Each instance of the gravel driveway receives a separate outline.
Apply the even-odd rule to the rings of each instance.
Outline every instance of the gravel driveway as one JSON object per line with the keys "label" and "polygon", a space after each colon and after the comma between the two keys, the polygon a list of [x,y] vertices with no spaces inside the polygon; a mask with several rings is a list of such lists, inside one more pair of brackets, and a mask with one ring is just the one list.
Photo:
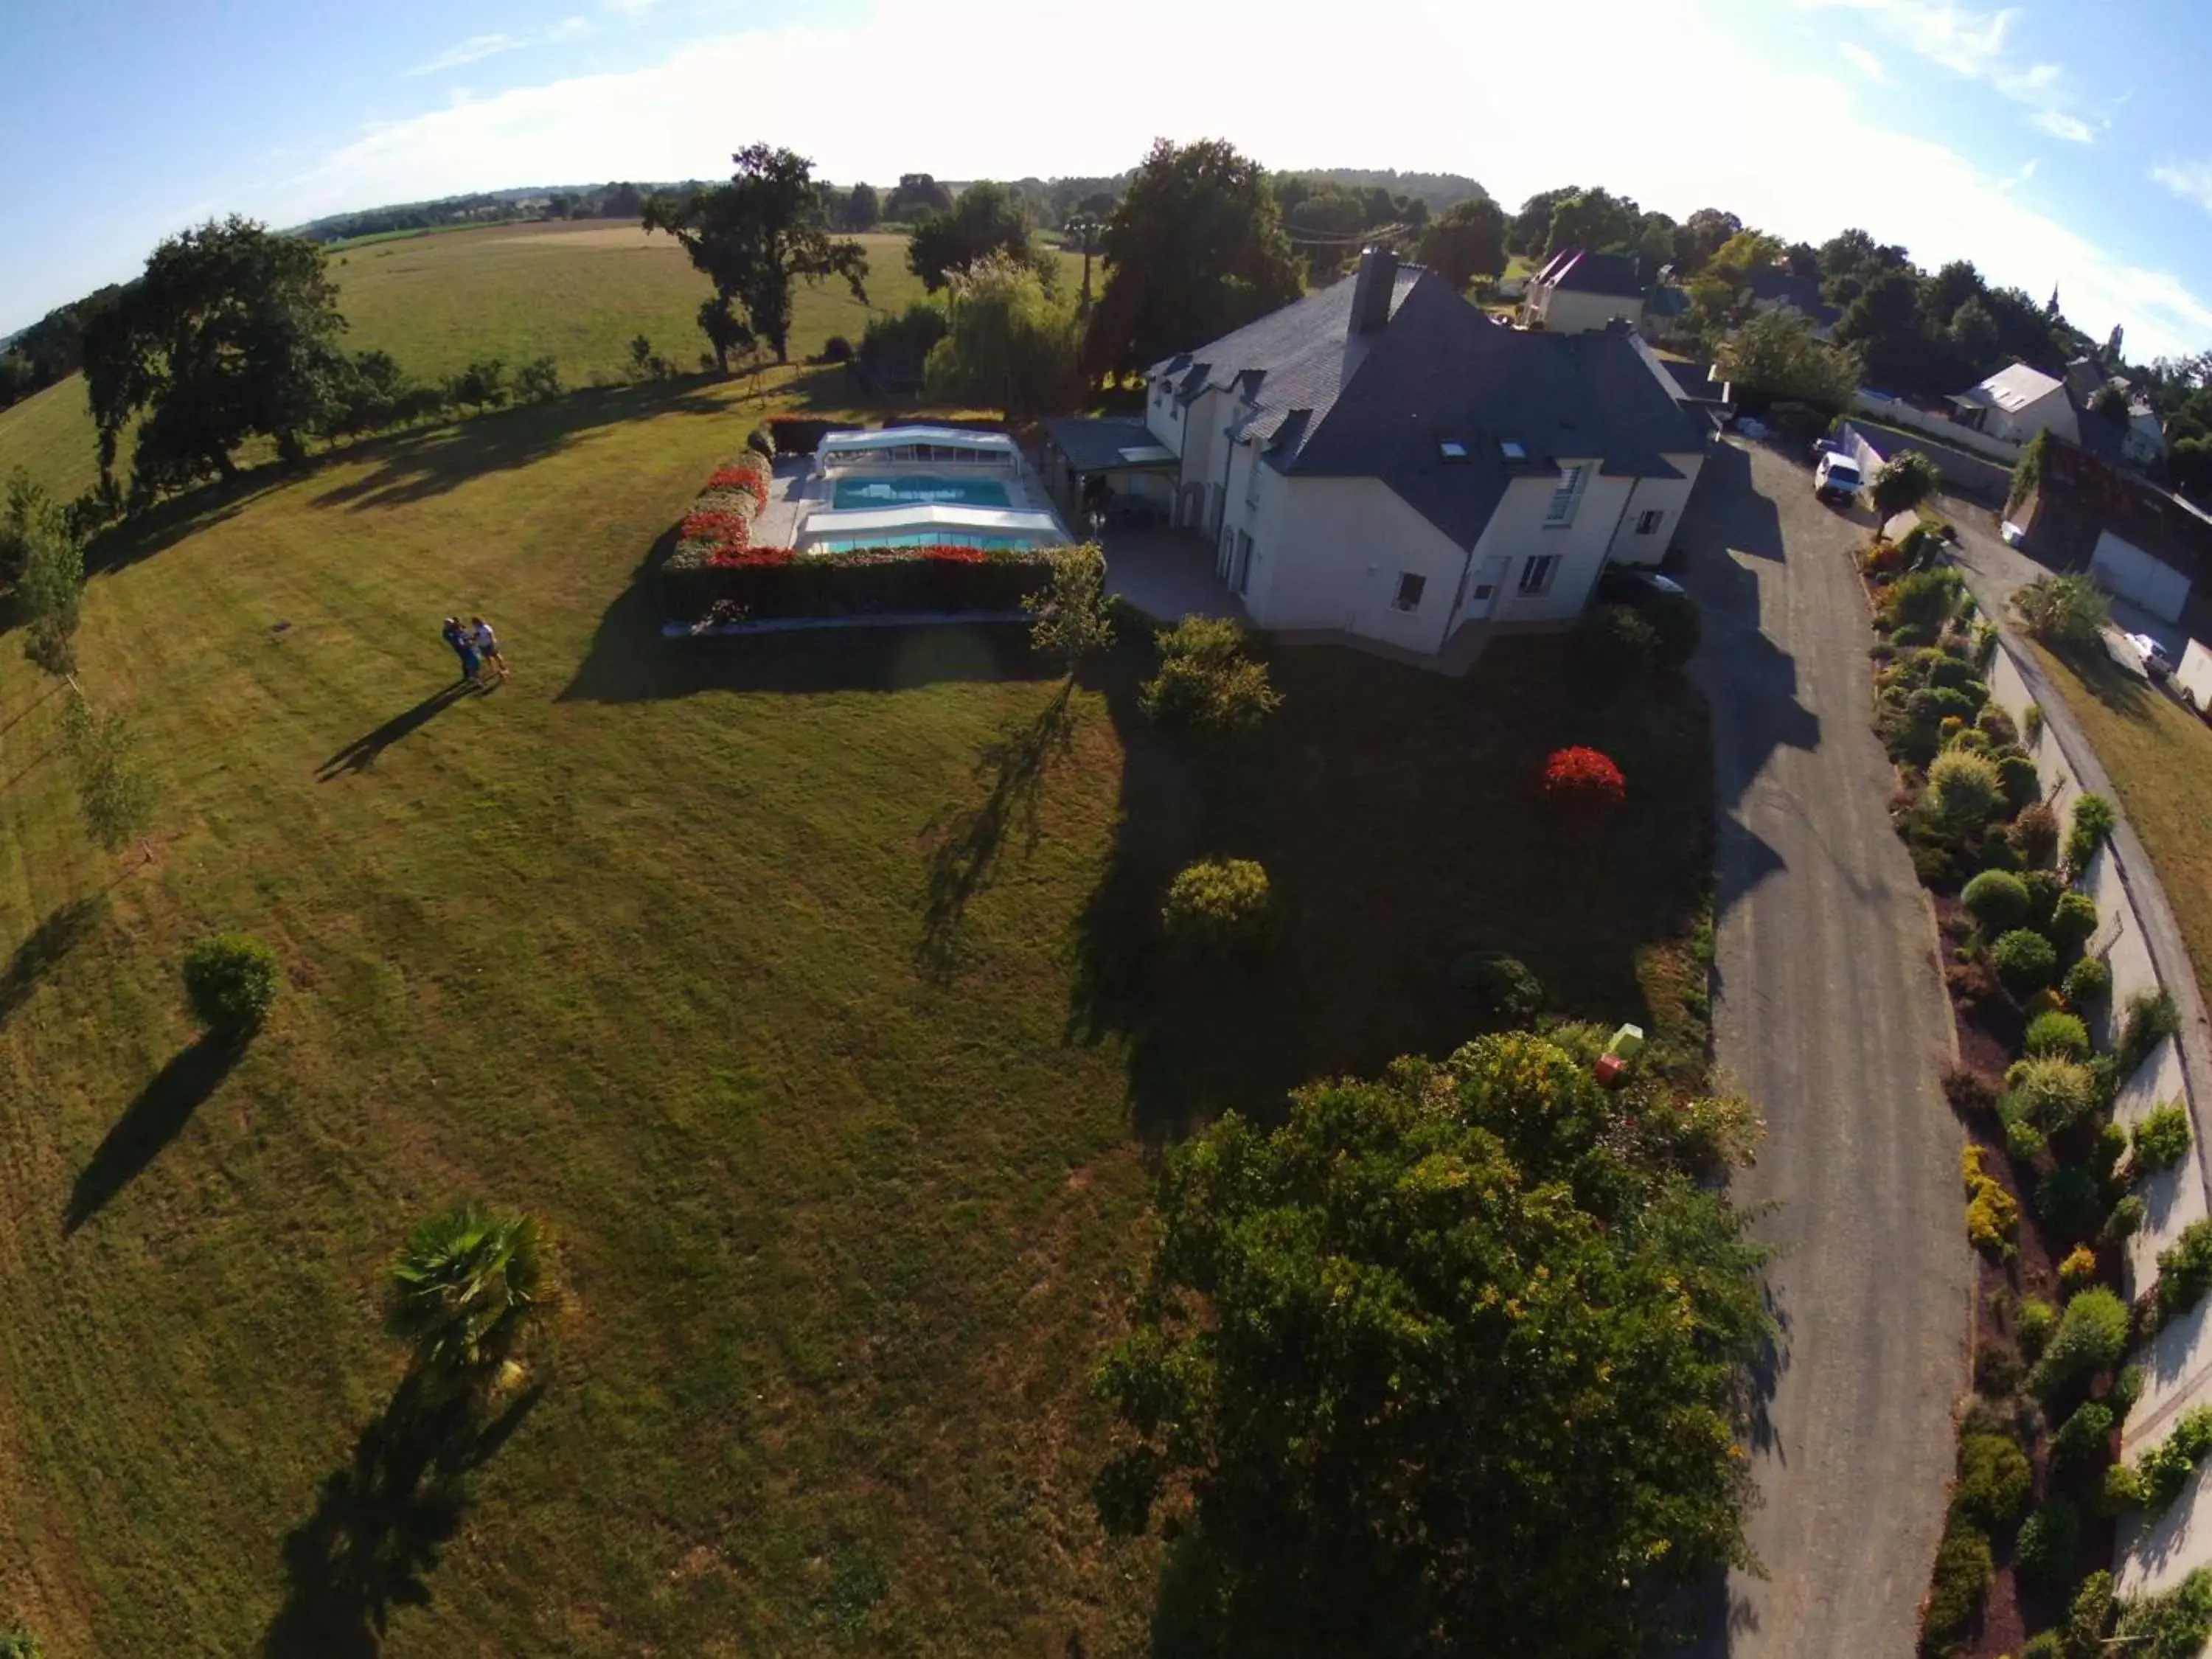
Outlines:
{"label": "gravel driveway", "polygon": [[1917,1613],[1940,1528],[1955,1403],[1966,1388],[1972,1271],[1957,1175],[1962,1134],[1939,1092],[1952,1042],[1930,911],[1885,811],[1894,775],[1869,728],[1870,632],[1849,552],[1868,532],[1814,501],[1807,470],[1762,448],[1729,444],[1711,459],[1680,538],[1690,557],[1683,580],[1705,608],[1705,644],[1692,670],[1712,702],[1720,811],[1715,1041],[1723,1073],[1764,1110],[1769,1132],[1757,1164],[1735,1182],[1741,1202],[1774,1206],[1758,1231],[1776,1252],[1768,1286],[1784,1334],[1752,1455],[1760,1496],[1747,1529],[1767,1578],[1732,1576],[1706,1654],[1739,1659],[1904,1659],[1914,1650]]}

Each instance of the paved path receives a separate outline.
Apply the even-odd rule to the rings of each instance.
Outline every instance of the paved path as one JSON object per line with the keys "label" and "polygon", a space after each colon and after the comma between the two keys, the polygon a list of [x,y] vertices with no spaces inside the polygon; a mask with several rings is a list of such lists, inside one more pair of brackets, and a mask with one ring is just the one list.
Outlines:
{"label": "paved path", "polygon": [[1962,1136],[1939,1091],[1952,1042],[1929,910],[1885,811],[1893,775],[1869,728],[1870,634],[1848,551],[1867,532],[1814,503],[1806,471],[1765,450],[1726,447],[1710,463],[1680,538],[1690,557],[1685,580],[1705,607],[1706,643],[1693,669],[1713,703],[1720,801],[1716,1040],[1722,1070],[1763,1109],[1770,1130],[1758,1164],[1735,1182],[1740,1200],[1776,1206],[1759,1231],[1777,1250],[1768,1285],[1785,1334],[1753,1455],[1760,1497],[1747,1530],[1769,1577],[1730,1579],[1728,1616],[1705,1652],[1734,1659],[1907,1659],[1940,1527],[1954,1405],[1965,1389],[1972,1272],[1956,1170]]}

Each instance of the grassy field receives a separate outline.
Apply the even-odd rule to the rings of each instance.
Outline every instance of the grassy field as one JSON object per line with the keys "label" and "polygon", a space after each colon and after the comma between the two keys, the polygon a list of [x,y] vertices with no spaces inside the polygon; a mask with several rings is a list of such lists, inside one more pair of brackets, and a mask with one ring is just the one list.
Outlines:
{"label": "grassy field", "polygon": [[[1565,1012],[1643,1022],[1680,1053],[1703,1039],[1699,931],[1711,830],[1705,709],[1685,687],[1591,704],[1553,641],[1506,641],[1462,684],[1327,649],[1281,654],[1282,714],[1249,746],[1212,755],[1165,742],[1134,711],[1146,647],[1127,646],[1071,696],[1003,631],[799,637],[689,650],[658,638],[645,568],[702,475],[759,415],[728,386],[606,390],[364,447],[291,478],[201,496],[95,545],[80,647],[88,692],[129,714],[164,792],[149,863],[88,846],[57,748],[60,697],[0,638],[0,1613],[20,1608],[59,1659],[164,1652],[362,1654],[388,1599],[387,1654],[1134,1654],[1147,1651],[1155,1555],[1101,1537],[1086,1493],[1105,1431],[1085,1385],[1145,1244],[1150,1152],[1161,1136],[1228,1104],[1273,1111],[1288,1084],[1462,1038],[1443,970],[1466,948],[1523,954]],[[568,1297],[498,1447],[453,1490],[423,1487],[375,1433],[402,1367],[376,1321],[379,1273],[409,1223],[466,1194],[535,1210],[556,1232]],[[1202,852],[1261,857],[1288,905],[1289,936],[1266,969],[1200,974],[1162,957],[1154,923],[1166,876]],[[196,1048],[174,981],[184,945],[212,928],[246,927],[277,946],[289,981],[270,1026],[234,1066]],[[1543,753],[1568,741],[1608,747],[1632,783],[1627,816],[1596,842],[1560,837],[1528,802]],[[519,677],[493,693],[454,696],[437,618],[481,607],[499,623]]]}
{"label": "grassy field", "polygon": [[[484,357],[501,357],[512,368],[542,356],[554,356],[567,386],[620,375],[632,337],[644,333],[658,351],[689,368],[705,347],[695,318],[708,286],[672,240],[625,223],[585,222],[501,226],[386,240],[333,252],[330,262],[349,327],[343,340],[347,350],[384,349],[418,378],[440,379]],[[72,377],[0,413],[0,475],[22,465],[64,500],[97,481],[94,435],[80,378]],[[861,235],[872,264],[865,307],[843,285],[797,286],[791,351],[794,359],[817,354],[833,334],[857,341],[874,311],[901,311],[924,291],[906,265],[903,234]],[[1061,252],[1071,292],[1079,277],[1081,256]]]}
{"label": "grassy field", "polygon": [[2077,661],[2037,647],[2037,655],[2081,724],[2120,797],[2120,803],[2153,861],[2180,926],[2202,992],[2212,1000],[2212,848],[2204,830],[2212,822],[2212,728],[2172,699],[2100,656]]}

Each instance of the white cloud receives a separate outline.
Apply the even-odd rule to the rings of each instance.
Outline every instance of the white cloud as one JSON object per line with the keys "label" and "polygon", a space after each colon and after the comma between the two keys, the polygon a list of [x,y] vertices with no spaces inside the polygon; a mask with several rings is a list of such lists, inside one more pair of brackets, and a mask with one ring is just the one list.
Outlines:
{"label": "white cloud", "polygon": [[2212,212],[2212,161],[2162,162],[2151,168],[2150,177],[2179,198]]}
{"label": "white cloud", "polygon": [[[2020,12],[2016,7],[1983,11],[1948,0],[1796,0],[1801,9],[1854,13],[1870,20],[1881,33],[1917,55],[1967,79],[1985,82],[2004,97],[2026,107],[2034,125],[2072,143],[2092,142],[2103,124],[2083,118],[2078,112],[2079,102],[2062,67],[2047,62],[2021,64],[2013,58],[2008,46]],[[1856,64],[1860,58],[1850,42],[1841,49]]]}
{"label": "white cloud", "polygon": [[1878,57],[1866,47],[1856,42],[1846,41],[1840,44],[1838,49],[1843,57],[1872,81],[1880,85],[1890,84],[1890,76]]}
{"label": "white cloud", "polygon": [[2047,109],[2036,112],[2032,118],[2037,126],[2053,136],[2071,143],[2086,143],[2093,141],[2095,131],[2089,123],[2077,117],[2058,111]]}
{"label": "white cloud", "polygon": [[404,76],[413,77],[441,73],[499,55],[544,44],[564,43],[585,37],[593,31],[590,19],[574,15],[543,29],[526,33],[494,33],[474,35],[404,71]]}
{"label": "white cloud", "polygon": [[[238,204],[280,224],[373,204],[539,180],[660,179],[718,174],[740,143],[765,135],[813,157],[822,178],[884,183],[905,169],[950,177],[1111,173],[1134,163],[1155,136],[1227,138],[1274,167],[1343,165],[1462,170],[1510,202],[1565,181],[1601,182],[1678,216],[1715,204],[1788,239],[1818,241],[1853,223],[1908,246],[1925,266],[1968,257],[1992,278],[2042,295],[2059,283],[2070,316],[2096,336],[2118,320],[2145,351],[2193,350],[2212,337],[2212,309],[2174,276],[2072,231],[2013,191],[2031,172],[1998,177],[1946,147],[1908,136],[1893,100],[1862,109],[1824,52],[1811,69],[1776,62],[1703,0],[1589,0],[1577,70],[1577,119],[1561,122],[1549,78],[1498,73],[1502,3],[1405,0],[1393,15],[1395,76],[1346,82],[1333,56],[1311,51],[1311,32],[1340,15],[1317,0],[1276,0],[1269,28],[1253,30],[1243,8],[1208,0],[1122,0],[1114,30],[1098,30],[1093,10],[1019,0],[933,0],[931,6],[884,5],[859,33],[805,23],[695,41],[653,66],[526,86],[381,125]],[[1117,88],[1079,120],[1007,127],[1002,100],[945,98],[917,125],[911,95],[918,77],[953,62],[972,85],[1022,85],[1043,64],[1082,63],[1086,82]],[[1824,151],[1853,158],[1809,191],[1802,157],[1766,145],[1713,144],[1694,125],[1650,119],[1651,86],[1727,85],[1735,131],[1821,132]],[[1194,101],[1188,76],[1162,72],[1153,42],[1176,39],[1179,61],[1237,64],[1238,82],[1266,96]],[[1960,15],[1941,39],[1959,62],[1989,62],[2008,40],[2004,14]],[[1465,87],[1483,87],[1484,122],[1466,122]],[[839,64],[835,98],[823,96],[820,67]]]}

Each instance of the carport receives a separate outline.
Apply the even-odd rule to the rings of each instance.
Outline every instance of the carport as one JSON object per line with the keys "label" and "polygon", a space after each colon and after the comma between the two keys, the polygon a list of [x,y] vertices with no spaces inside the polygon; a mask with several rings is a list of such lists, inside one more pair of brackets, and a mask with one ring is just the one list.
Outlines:
{"label": "carport", "polygon": [[1102,520],[1131,523],[1164,523],[1170,516],[1181,464],[1176,452],[1160,444],[1139,420],[1126,417],[1067,417],[1048,421],[1044,473],[1053,497],[1072,526],[1087,523],[1095,512]]}

